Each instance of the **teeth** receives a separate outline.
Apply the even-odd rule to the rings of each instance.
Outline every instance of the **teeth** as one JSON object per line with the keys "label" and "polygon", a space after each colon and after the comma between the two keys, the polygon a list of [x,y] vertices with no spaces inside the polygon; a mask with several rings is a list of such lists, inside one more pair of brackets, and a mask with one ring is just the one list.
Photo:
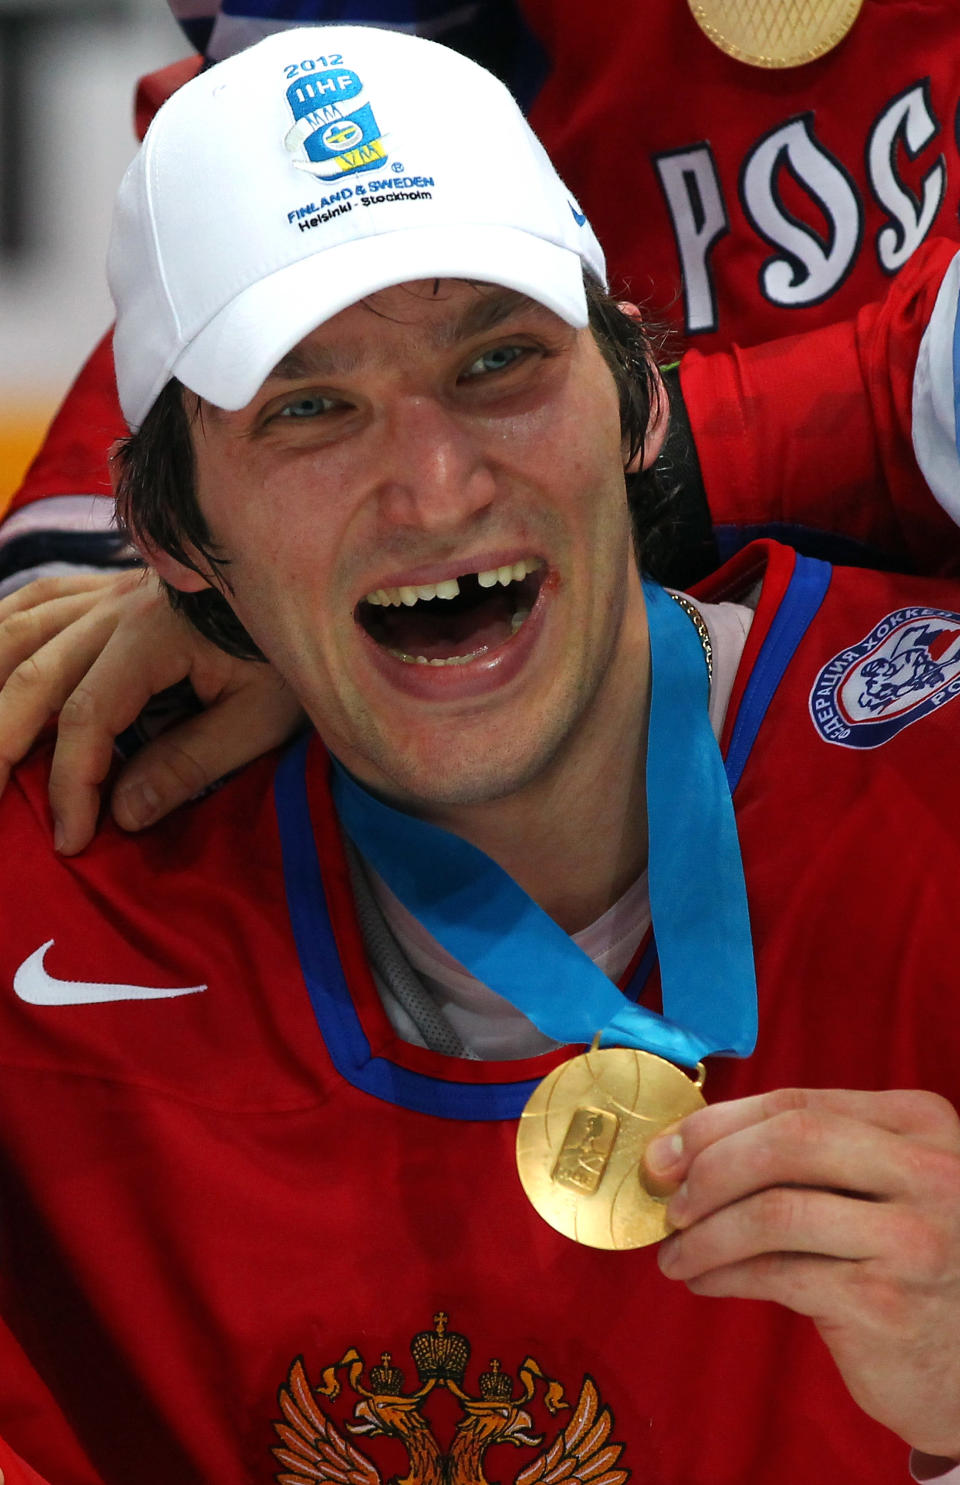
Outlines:
{"label": "teeth", "polygon": [[[429,601],[435,598],[450,600],[457,597],[460,592],[459,582],[455,577],[434,584],[410,585],[375,590],[365,594],[365,602],[374,606],[413,606],[419,601]],[[522,559],[516,563],[502,566],[477,573],[476,578],[480,588],[488,589],[498,584],[505,586],[522,579],[543,565],[536,559]]]}
{"label": "teeth", "polygon": [[453,656],[445,658],[435,658],[428,660],[428,664],[434,667],[441,667],[461,665],[468,663],[485,652],[485,646],[479,650],[463,655]]}
{"label": "teeth", "polygon": [[486,647],[464,655],[456,655],[444,658],[435,658],[429,659],[421,655],[413,656],[395,649],[389,649],[388,653],[393,657],[407,664],[428,665],[434,667],[442,667],[463,665],[468,663],[485,653]]}
{"label": "teeth", "polygon": [[479,586],[483,588],[491,588],[497,584],[506,586],[515,581],[519,581],[529,574],[537,570],[542,564],[536,559],[518,561],[516,564],[502,566],[477,573],[476,575]]}
{"label": "teeth", "polygon": [[434,584],[414,585],[380,589],[367,593],[364,601],[374,606],[413,606],[419,601],[429,601],[437,597],[448,600],[457,597],[460,591],[457,579],[453,578]]}
{"label": "teeth", "polygon": [[515,635],[529,616],[530,609],[518,609],[514,614],[511,620],[511,634]]}

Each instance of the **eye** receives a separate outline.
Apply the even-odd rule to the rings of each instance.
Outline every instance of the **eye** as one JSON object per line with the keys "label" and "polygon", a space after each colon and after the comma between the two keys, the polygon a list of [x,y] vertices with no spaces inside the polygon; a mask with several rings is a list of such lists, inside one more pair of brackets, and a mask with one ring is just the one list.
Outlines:
{"label": "eye", "polygon": [[287,419],[307,419],[319,416],[333,409],[336,405],[332,399],[321,395],[308,393],[297,397],[281,406],[274,416]]}
{"label": "eye", "polygon": [[467,366],[461,375],[461,379],[483,376],[504,371],[531,352],[529,347],[517,345],[503,345],[494,347],[483,352]]}

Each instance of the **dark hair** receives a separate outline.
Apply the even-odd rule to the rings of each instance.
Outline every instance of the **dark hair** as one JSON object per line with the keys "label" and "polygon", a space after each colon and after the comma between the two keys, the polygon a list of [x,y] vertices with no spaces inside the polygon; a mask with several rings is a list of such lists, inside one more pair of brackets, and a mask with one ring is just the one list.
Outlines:
{"label": "dark hair", "polygon": [[[595,340],[613,376],[619,397],[620,419],[626,465],[643,456],[651,410],[668,411],[659,405],[668,397],[663,382],[656,377],[655,368],[666,347],[669,332],[624,311],[618,298],[607,292],[591,275],[584,273],[590,324]],[[638,565],[652,576],[664,580],[671,565],[674,548],[670,535],[673,524],[677,479],[670,477],[673,468],[660,462],[625,477],[628,506],[631,514]]]}
{"label": "dark hair", "polygon": [[[113,456],[117,477],[117,521],[130,539],[165,552],[185,566],[212,580],[213,586],[188,594],[166,585],[170,601],[199,631],[228,653],[244,658],[264,658],[229,606],[229,558],[212,546],[211,536],[197,500],[191,425],[203,415],[201,402],[175,379],[166,384],[138,430],[117,445]],[[654,348],[650,333],[638,318],[625,314],[618,303],[591,275],[584,274],[590,328],[616,383],[626,464],[642,453],[650,412],[662,395],[654,370]],[[638,553],[649,571],[657,542],[656,533],[669,499],[654,468],[627,478],[627,496],[633,520]]]}

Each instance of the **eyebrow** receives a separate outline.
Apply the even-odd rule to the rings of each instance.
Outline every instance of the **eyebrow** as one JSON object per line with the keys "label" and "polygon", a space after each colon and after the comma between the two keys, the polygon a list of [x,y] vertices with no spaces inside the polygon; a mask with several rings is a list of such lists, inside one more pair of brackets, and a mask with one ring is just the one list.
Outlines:
{"label": "eyebrow", "polygon": [[[489,293],[478,293],[478,298],[453,320],[433,326],[428,333],[429,340],[440,349],[446,350],[496,327],[514,314],[530,310],[551,314],[546,307],[528,296],[513,290],[499,288]],[[320,345],[299,345],[283,356],[268,374],[266,381],[277,380],[290,381],[350,373],[356,369],[362,358],[346,349],[336,350]],[[371,313],[380,314],[368,304]]]}
{"label": "eyebrow", "polygon": [[515,313],[533,310],[549,314],[545,306],[525,295],[513,290],[503,288],[491,293],[483,294],[472,304],[451,324],[437,327],[436,339],[445,349],[474,336],[496,327]]}

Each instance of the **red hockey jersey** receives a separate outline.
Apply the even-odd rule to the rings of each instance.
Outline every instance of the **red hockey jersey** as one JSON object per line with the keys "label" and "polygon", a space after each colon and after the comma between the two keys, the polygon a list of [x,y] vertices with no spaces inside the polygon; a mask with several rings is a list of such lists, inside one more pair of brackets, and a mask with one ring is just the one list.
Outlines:
{"label": "red hockey jersey", "polygon": [[[414,1485],[565,1478],[651,1485],[836,1485],[904,1478],[906,1446],[856,1409],[811,1323],[773,1305],[698,1298],[661,1276],[652,1250],[610,1254],[578,1247],[546,1226],[525,1202],[513,1165],[516,1118],[532,1086],[565,1052],[514,1064],[453,1059],[400,1042],[386,1019],[366,965],[320,747],[315,741],[253,765],[211,797],[135,839],[106,826],[83,856],[59,860],[50,852],[43,753],[22,768],[0,804],[7,868],[0,973],[0,1339],[14,1359],[0,1388],[0,1435],[56,1485],[127,1485],[406,1480]],[[960,1102],[955,935],[960,815],[953,787],[960,718],[960,597],[954,584],[842,570],[761,544],[718,575],[709,596],[734,597],[764,580],[723,741],[741,835],[758,966],[761,1037],[749,1060],[711,1059],[706,1091],[721,1100],[779,1086],[927,1087]]]}

